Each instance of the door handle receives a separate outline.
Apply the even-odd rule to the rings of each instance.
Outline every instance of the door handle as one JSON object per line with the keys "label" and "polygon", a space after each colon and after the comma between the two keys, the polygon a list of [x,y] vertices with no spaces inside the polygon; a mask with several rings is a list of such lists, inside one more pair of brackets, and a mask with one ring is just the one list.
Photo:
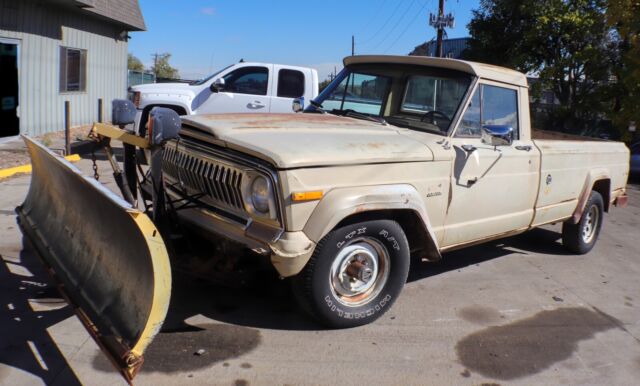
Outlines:
{"label": "door handle", "polygon": [[463,150],[464,150],[468,153],[472,153],[474,151],[478,149],[473,145],[466,144],[461,146]]}
{"label": "door handle", "polygon": [[265,106],[264,104],[259,101],[255,101],[247,104],[247,107],[251,109],[257,109],[264,108]]}
{"label": "door handle", "polygon": [[514,147],[518,150],[527,151],[527,152],[532,150],[532,146],[530,145],[518,145]]}

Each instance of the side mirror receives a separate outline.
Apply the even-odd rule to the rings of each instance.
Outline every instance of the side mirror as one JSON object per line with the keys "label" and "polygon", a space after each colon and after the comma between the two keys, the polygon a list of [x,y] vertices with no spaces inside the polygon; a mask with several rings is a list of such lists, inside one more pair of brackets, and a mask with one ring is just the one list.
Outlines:
{"label": "side mirror", "polygon": [[482,143],[487,144],[491,146],[510,146],[513,141],[513,129],[511,126],[503,125],[483,125],[481,132],[481,139]]}
{"label": "side mirror", "polygon": [[112,102],[112,123],[117,126],[124,126],[129,124],[134,123],[137,110],[136,107],[132,101],[124,99],[113,99]]}
{"label": "side mirror", "polygon": [[304,97],[301,97],[293,99],[292,106],[292,108],[293,112],[297,113],[303,111],[304,109]]}
{"label": "side mirror", "polygon": [[179,115],[172,109],[160,107],[154,107],[150,112],[148,126],[149,141],[152,146],[163,145],[168,140],[178,138],[178,133],[181,127],[181,121]]}
{"label": "side mirror", "polygon": [[212,92],[218,92],[224,90],[225,84],[225,80],[222,78],[216,78],[211,85],[210,88]]}

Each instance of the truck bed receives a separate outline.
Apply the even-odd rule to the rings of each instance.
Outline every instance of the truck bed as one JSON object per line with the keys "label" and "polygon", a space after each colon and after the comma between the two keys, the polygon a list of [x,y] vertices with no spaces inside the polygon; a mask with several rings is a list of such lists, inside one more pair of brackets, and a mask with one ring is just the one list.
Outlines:
{"label": "truck bed", "polygon": [[[536,214],[533,222],[533,226],[559,220],[563,220],[572,216],[579,203],[584,201],[590,192],[590,187],[600,180],[598,187],[605,200],[605,210],[609,202],[613,202],[617,196],[623,194],[629,171],[629,151],[623,143],[596,139],[588,140],[584,137],[555,133],[545,132],[534,130],[534,143],[541,153],[540,179],[538,197],[536,204]],[[535,139],[539,138],[562,137],[562,139]]]}

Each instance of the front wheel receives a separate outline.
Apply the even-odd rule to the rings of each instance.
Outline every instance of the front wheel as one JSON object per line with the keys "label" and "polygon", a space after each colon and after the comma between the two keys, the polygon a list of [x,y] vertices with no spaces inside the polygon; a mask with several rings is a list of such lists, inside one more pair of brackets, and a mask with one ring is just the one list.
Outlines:
{"label": "front wheel", "polygon": [[348,328],[366,324],[375,320],[388,310],[398,297],[406,281],[409,268],[409,245],[403,230],[397,222],[389,220],[375,220],[349,225],[332,231],[319,242],[313,255],[305,268],[293,281],[295,295],[302,308],[322,323],[333,328]]}
{"label": "front wheel", "polygon": [[582,216],[577,224],[572,224],[568,222],[563,223],[562,234],[563,245],[569,250],[577,254],[586,254],[592,249],[596,242],[602,225],[604,210],[604,202],[600,193],[593,190],[585,206]]}

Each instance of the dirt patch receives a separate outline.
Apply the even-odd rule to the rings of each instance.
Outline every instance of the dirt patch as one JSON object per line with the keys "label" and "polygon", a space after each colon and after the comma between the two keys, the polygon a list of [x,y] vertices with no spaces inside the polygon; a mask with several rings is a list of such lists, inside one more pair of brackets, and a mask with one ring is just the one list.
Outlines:
{"label": "dirt patch", "polygon": [[484,325],[495,324],[501,321],[501,316],[499,312],[495,309],[478,305],[474,305],[465,307],[457,311],[459,317],[469,322],[476,324]]}
{"label": "dirt patch", "polygon": [[460,362],[467,368],[489,378],[504,380],[511,380],[543,371],[555,363],[568,359],[576,349],[580,341],[593,338],[596,333],[619,327],[620,323],[614,318],[599,311],[581,307],[563,308],[550,311],[543,311],[529,318],[520,320],[506,325],[490,327],[470,335],[457,343],[456,350]]}
{"label": "dirt patch", "polygon": [[[24,165],[30,163],[28,152],[22,140],[16,140],[0,145],[0,169]],[[60,131],[45,134],[33,137],[39,142],[50,148],[64,149],[64,131]],[[90,126],[79,126],[71,129],[71,138],[72,142],[85,140],[90,129]]]}
{"label": "dirt patch", "polygon": [[[229,359],[236,358],[253,350],[261,343],[261,336],[259,330],[245,327],[220,324],[206,324],[188,331],[167,332],[159,333],[145,353],[145,360],[141,372],[155,372],[170,373],[196,370],[208,367],[216,363],[225,361]],[[115,371],[104,355],[100,354],[94,358],[93,366],[98,370],[110,372]],[[194,355],[200,349],[206,350],[200,355]]]}

